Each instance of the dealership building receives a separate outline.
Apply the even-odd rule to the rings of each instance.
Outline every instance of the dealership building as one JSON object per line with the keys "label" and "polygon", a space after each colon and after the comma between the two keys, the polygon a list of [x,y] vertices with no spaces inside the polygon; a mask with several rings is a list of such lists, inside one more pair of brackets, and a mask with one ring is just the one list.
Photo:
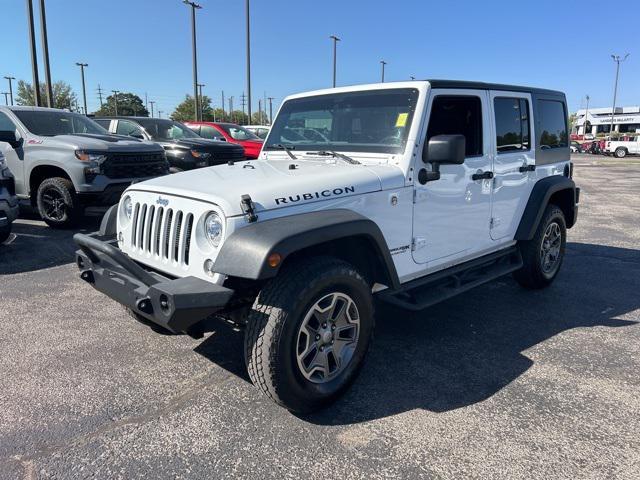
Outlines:
{"label": "dealership building", "polygon": [[[606,108],[597,108],[581,109],[576,112],[577,117],[572,128],[572,133],[580,135],[587,133],[595,135],[599,133],[609,133],[612,117],[612,107]],[[630,106],[626,107],[616,107],[613,117],[614,132],[625,133],[640,133],[640,106]],[[586,133],[585,130],[585,121],[586,123]]]}

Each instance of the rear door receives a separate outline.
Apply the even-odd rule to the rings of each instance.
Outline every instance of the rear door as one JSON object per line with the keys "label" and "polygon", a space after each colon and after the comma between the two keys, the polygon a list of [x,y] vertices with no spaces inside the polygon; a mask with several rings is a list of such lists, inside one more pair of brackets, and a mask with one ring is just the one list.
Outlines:
{"label": "rear door", "polygon": [[490,235],[493,240],[499,240],[513,235],[526,204],[535,174],[532,169],[535,168],[535,149],[533,143],[533,124],[531,120],[532,102],[530,93],[518,92],[490,91],[490,99],[493,111],[492,120],[494,148],[491,220],[490,225]]}

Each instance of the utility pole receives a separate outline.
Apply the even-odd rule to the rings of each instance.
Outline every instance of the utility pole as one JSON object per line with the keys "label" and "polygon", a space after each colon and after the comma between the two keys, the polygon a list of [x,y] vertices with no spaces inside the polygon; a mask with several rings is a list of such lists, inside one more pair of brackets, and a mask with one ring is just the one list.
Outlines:
{"label": "utility pole", "polygon": [[5,105],[9,106],[8,100],[9,92],[0,92],[1,94],[5,96]]}
{"label": "utility pole", "polygon": [[145,108],[148,112],[148,96],[146,91],[145,94]]}
{"label": "utility pole", "polygon": [[250,0],[246,0],[246,59],[247,81],[247,99],[248,119],[248,124],[251,125],[251,115],[252,111],[251,104],[251,79],[250,56]]}
{"label": "utility pole", "polygon": [[183,3],[191,7],[192,40],[193,66],[193,77],[194,99],[194,117],[195,121],[199,121],[200,106],[199,105],[198,93],[197,64],[196,33],[196,9],[201,9],[202,7],[198,4],[189,0],[183,0]]}
{"label": "utility pole", "polygon": [[231,96],[228,98],[229,108],[229,112],[230,120],[233,124],[233,96]]}
{"label": "utility pole", "polygon": [[587,93],[586,98],[586,102],[585,119],[583,129],[583,139],[587,132],[588,113],[590,97]]}
{"label": "utility pole", "polygon": [[613,139],[614,120],[617,96],[617,88],[619,75],[620,63],[624,62],[628,58],[630,54],[628,53],[621,59],[619,55],[611,55],[612,59],[616,64],[616,72],[614,88],[613,104],[611,121],[610,130],[610,138]]}
{"label": "utility pole", "polygon": [[157,101],[149,101],[149,103],[151,107],[151,118],[154,118],[154,106],[156,102]]}
{"label": "utility pole", "polygon": [[45,74],[46,90],[48,107],[51,108],[55,107],[50,70],[48,43],[46,20],[45,0],[40,0],[41,37]]}
{"label": "utility pole", "polygon": [[337,42],[342,40],[335,35],[331,35],[329,38],[333,40],[333,86],[335,89],[336,85],[336,69],[337,61],[336,63],[337,51]]}
{"label": "utility pole", "polygon": [[203,114],[204,106],[202,88],[207,85],[203,84],[197,84],[199,91],[199,95],[200,115],[200,119],[202,122],[203,118]]}
{"label": "utility pole", "polygon": [[221,96],[222,101],[221,105],[222,111],[222,120],[224,123],[225,119],[225,98],[224,91],[222,91]]}
{"label": "utility pole", "polygon": [[117,96],[120,91],[115,90],[111,90],[114,95],[115,112],[115,116],[118,116],[118,96]]}
{"label": "utility pole", "polygon": [[29,31],[29,35],[31,55],[31,59],[33,80],[34,100],[35,106],[41,106],[41,101],[39,80],[37,58],[35,43],[35,35],[32,0],[26,0],[27,12]]}
{"label": "utility pole", "polygon": [[260,99],[258,99],[258,123],[260,124],[264,123],[262,121],[262,100]]}
{"label": "utility pole", "polygon": [[386,61],[382,60],[380,62],[382,68],[381,69],[381,82],[384,83],[385,79],[385,66],[387,63]]}
{"label": "utility pole", "polygon": [[243,92],[241,96],[241,101],[243,117],[242,120],[244,122],[245,115],[246,115],[245,111],[246,101],[246,96],[244,92]]}
{"label": "utility pole", "polygon": [[162,118],[162,115],[163,111],[159,110],[158,111],[158,118]]}
{"label": "utility pole", "polygon": [[84,63],[76,62],[76,65],[80,67],[81,71],[82,84],[83,96],[83,101],[85,113],[88,111],[87,108],[86,87],[85,84],[84,67],[88,67],[88,64]]}
{"label": "utility pole", "polygon": [[273,117],[272,102],[274,99],[274,97],[268,97],[269,103],[269,124],[272,125],[273,123]]}
{"label": "utility pole", "polygon": [[99,98],[101,108],[103,105],[102,90],[100,84],[98,84],[98,86],[97,90]]}
{"label": "utility pole", "polygon": [[15,80],[15,77],[9,76],[5,76],[4,78],[8,80],[9,88],[9,92],[10,100],[12,107],[14,104],[13,97],[12,84],[12,80]]}

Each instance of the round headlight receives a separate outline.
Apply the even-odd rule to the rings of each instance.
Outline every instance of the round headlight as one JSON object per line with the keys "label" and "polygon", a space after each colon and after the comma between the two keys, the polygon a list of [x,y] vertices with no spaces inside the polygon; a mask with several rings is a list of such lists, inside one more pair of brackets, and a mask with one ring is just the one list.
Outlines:
{"label": "round headlight", "polygon": [[210,243],[215,247],[218,247],[222,238],[223,226],[220,218],[218,214],[214,212],[210,212],[207,216],[205,220],[204,225],[205,234]]}
{"label": "round headlight", "polygon": [[130,220],[132,216],[132,210],[133,210],[131,198],[127,196],[127,197],[124,198],[123,203],[123,210],[125,214],[127,219]]}

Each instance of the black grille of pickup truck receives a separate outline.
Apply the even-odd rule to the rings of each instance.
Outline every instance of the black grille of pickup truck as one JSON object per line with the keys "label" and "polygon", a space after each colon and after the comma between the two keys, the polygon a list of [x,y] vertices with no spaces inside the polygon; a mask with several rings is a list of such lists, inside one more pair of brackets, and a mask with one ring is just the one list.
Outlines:
{"label": "black grille of pickup truck", "polygon": [[216,165],[229,162],[227,161],[241,161],[245,159],[245,155],[244,150],[241,146],[236,146],[239,148],[225,148],[221,151],[216,151],[212,152],[212,158],[209,162],[210,165]]}
{"label": "black grille of pickup truck", "polygon": [[163,153],[137,153],[133,154],[109,154],[107,158],[102,165],[102,170],[103,174],[112,179],[132,178],[141,178],[154,177],[167,174],[169,170],[169,166]]}

